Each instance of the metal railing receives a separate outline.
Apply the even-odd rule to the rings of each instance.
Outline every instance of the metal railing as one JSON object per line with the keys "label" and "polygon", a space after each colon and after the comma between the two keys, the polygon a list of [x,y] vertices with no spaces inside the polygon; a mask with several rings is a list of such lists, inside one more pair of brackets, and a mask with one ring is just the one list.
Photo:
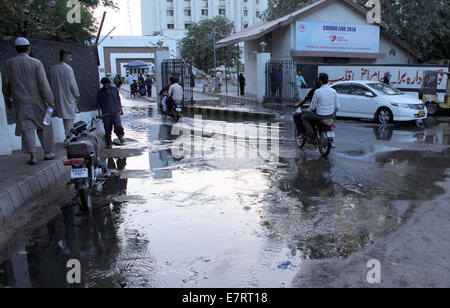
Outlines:
{"label": "metal railing", "polygon": [[295,80],[297,65],[295,61],[291,60],[270,60],[266,65],[266,86],[265,101],[272,103],[290,103],[298,101],[298,91],[295,84]]}

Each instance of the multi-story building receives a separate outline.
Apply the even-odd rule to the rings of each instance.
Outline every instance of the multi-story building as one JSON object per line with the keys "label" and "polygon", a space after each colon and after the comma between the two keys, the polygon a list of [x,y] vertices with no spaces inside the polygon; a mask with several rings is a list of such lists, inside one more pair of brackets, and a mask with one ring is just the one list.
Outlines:
{"label": "multi-story building", "polygon": [[143,35],[156,35],[160,34],[177,39],[181,39],[185,35],[186,31],[192,23],[197,23],[204,19],[212,18],[218,16],[223,16],[235,22],[236,31],[239,31],[262,20],[261,16],[266,9],[268,0],[141,0],[142,28]]}

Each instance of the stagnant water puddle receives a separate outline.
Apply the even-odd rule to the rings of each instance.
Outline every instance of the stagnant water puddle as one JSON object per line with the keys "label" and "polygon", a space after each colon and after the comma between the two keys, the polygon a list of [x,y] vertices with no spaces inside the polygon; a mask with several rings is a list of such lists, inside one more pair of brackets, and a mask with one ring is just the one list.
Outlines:
{"label": "stagnant water puddle", "polygon": [[[77,204],[60,204],[62,213],[25,236],[26,240],[10,244],[6,261],[0,260],[0,286],[17,287],[289,287],[299,268],[305,260],[346,257],[363,249],[381,237],[396,230],[409,219],[422,200],[429,200],[445,192],[437,183],[446,179],[450,161],[448,151],[438,152],[400,151],[394,148],[359,144],[337,148],[329,160],[320,159],[315,152],[300,153],[293,145],[289,126],[280,126],[282,158],[278,161],[260,157],[253,159],[225,159],[212,156],[196,158],[190,156],[174,157],[172,149],[177,136],[172,134],[172,127],[155,118],[155,108],[134,108],[127,135],[147,149],[136,158],[107,158],[108,169],[115,170],[88,215],[79,215]],[[221,140],[224,122],[206,121],[207,129],[201,135],[201,142],[214,140],[213,147],[218,153],[226,153],[230,145]],[[66,278],[68,260],[80,260],[82,273],[82,285],[69,285]],[[343,127],[354,134],[353,140],[363,140],[369,133],[374,140],[387,133],[369,128],[360,131]],[[243,147],[255,140],[242,135],[239,141],[233,143],[233,153],[244,153]],[[193,119],[183,119],[193,127]],[[200,142],[192,138],[194,147]]]}
{"label": "stagnant water puddle", "polygon": [[435,183],[447,179],[446,168],[450,168],[449,157],[444,154],[401,151],[380,153],[376,155],[376,168],[366,163],[336,159],[325,160],[304,156],[299,159],[282,160],[277,166],[270,167],[253,162],[232,162],[218,161],[174,160],[168,149],[131,158],[110,158],[107,162],[110,169],[117,169],[105,186],[104,193],[98,197],[89,215],[79,216],[77,206],[63,206],[60,215],[35,230],[28,238],[27,242],[12,248],[11,257],[0,266],[0,286],[71,287],[66,281],[67,261],[73,258],[81,261],[84,287],[288,287],[303,260],[344,257],[359,251],[381,236],[393,231],[408,219],[421,200],[426,200],[445,192]]}

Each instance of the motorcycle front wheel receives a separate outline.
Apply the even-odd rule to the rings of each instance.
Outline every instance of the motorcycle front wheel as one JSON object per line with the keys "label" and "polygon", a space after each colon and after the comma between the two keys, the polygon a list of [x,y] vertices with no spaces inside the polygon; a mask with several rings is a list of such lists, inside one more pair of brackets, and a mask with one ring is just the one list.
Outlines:
{"label": "motorcycle front wheel", "polygon": [[327,132],[323,132],[319,134],[318,144],[318,148],[320,153],[322,156],[322,157],[327,158],[331,152],[332,146],[331,142],[330,142],[326,133]]}
{"label": "motorcycle front wheel", "polygon": [[295,139],[296,143],[299,148],[303,149],[306,143],[306,139],[304,139],[300,133],[296,130],[295,135]]}
{"label": "motorcycle front wheel", "polygon": [[79,193],[79,195],[81,203],[80,209],[84,212],[87,212],[92,205],[92,193],[89,188],[84,190],[80,190]]}

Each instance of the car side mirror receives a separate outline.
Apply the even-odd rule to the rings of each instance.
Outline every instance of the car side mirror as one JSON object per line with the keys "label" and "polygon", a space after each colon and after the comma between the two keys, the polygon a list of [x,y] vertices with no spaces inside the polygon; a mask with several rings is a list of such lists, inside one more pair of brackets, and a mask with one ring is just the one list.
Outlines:
{"label": "car side mirror", "polygon": [[375,94],[371,92],[367,91],[366,93],[365,91],[365,96],[368,97],[372,98],[375,97]]}

